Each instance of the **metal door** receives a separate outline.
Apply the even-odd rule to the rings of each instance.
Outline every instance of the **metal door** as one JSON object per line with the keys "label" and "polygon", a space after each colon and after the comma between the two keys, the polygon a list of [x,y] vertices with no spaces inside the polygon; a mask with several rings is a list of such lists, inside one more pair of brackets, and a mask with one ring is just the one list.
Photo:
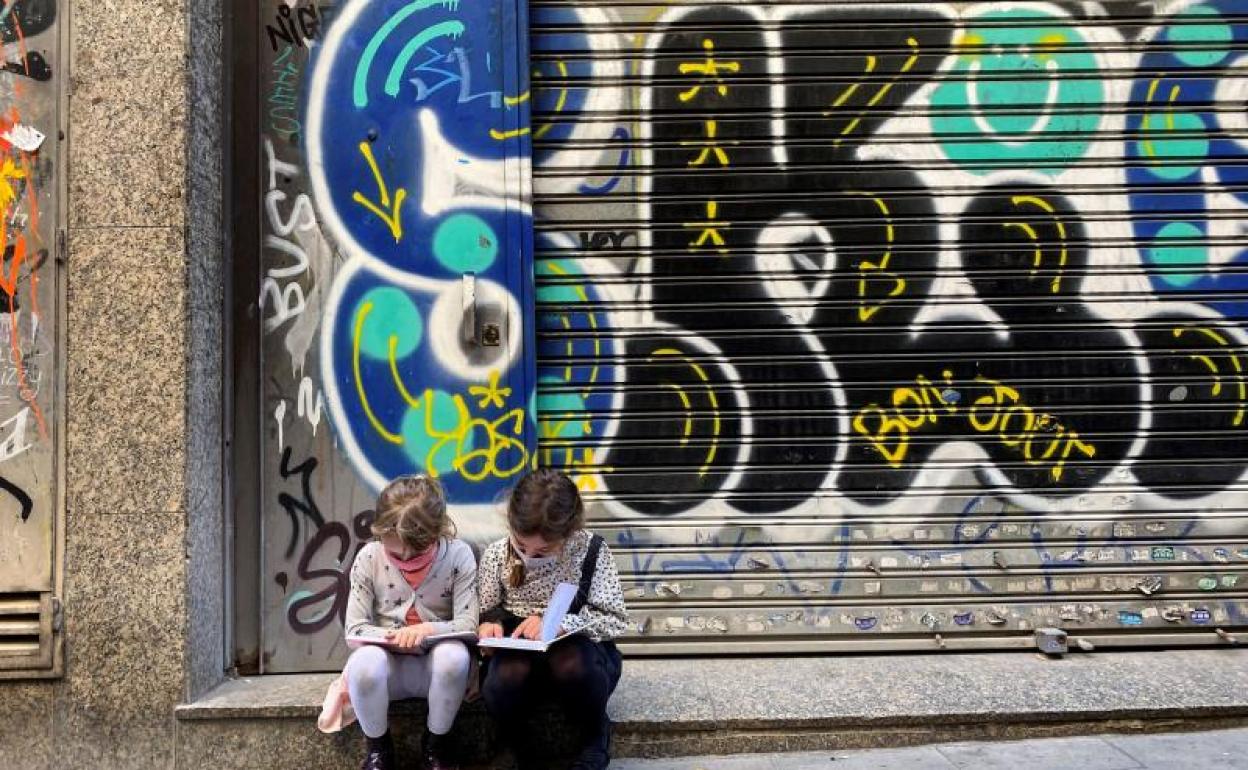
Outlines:
{"label": "metal door", "polygon": [[368,537],[374,496],[389,479],[410,472],[429,472],[443,481],[462,535],[478,541],[499,530],[492,502],[533,460],[531,331],[531,225],[528,188],[528,104],[523,2],[461,3],[444,0],[352,0],[336,6],[301,1],[279,5],[258,34],[260,227],[258,291],[260,420],[265,429],[257,454],[261,538],[259,668],[269,672],[335,668],[346,658],[341,632],[351,560]]}

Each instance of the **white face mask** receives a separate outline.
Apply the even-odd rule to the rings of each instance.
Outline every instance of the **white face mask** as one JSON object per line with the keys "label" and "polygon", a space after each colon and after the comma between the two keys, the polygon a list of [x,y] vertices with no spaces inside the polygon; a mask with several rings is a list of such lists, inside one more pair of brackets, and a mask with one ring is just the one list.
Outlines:
{"label": "white face mask", "polygon": [[528,571],[533,571],[542,569],[552,565],[557,561],[557,556],[531,557],[524,555],[512,542],[511,546],[514,553],[522,562]]}

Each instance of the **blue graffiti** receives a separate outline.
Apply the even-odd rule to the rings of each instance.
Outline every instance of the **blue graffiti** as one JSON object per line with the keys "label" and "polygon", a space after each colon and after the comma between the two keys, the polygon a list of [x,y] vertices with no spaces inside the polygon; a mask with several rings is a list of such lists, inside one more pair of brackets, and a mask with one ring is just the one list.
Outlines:
{"label": "blue graffiti", "polygon": [[[593,195],[607,195],[618,185],[622,178],[621,173],[628,166],[630,157],[630,150],[627,146],[622,148],[615,173],[605,182],[598,186],[593,186],[582,183],[578,189],[582,194]],[[630,137],[628,130],[622,127],[617,127],[612,137],[612,142],[627,142]]]}
{"label": "blue graffiti", "polygon": [[[440,476],[454,502],[487,504],[532,463],[537,426],[532,412],[534,372],[519,353],[534,323],[525,280],[532,253],[530,212],[515,176],[504,173],[507,164],[529,156],[526,52],[505,44],[501,29],[512,29],[525,12],[523,4],[461,4],[455,0],[350,0],[336,17],[310,62],[306,97],[306,143],[314,200],[322,220],[347,262],[336,273],[322,312],[321,364],[327,404],[340,446],[366,482],[375,488],[403,473],[424,472]],[[475,287],[474,324],[467,327],[468,286]],[[514,64],[494,72],[496,62]]]}
{"label": "blue graffiti", "polygon": [[[1245,95],[1219,97],[1219,87],[1236,86],[1241,77],[1227,68],[1244,66],[1231,52],[1248,40],[1248,25],[1231,21],[1242,16],[1242,4],[1233,0],[1218,0],[1189,5],[1175,14],[1170,24],[1160,26],[1145,50],[1139,65],[1140,76],[1132,86],[1126,129],[1134,138],[1126,143],[1133,227],[1144,264],[1149,267],[1153,285],[1160,291],[1217,295],[1248,290],[1248,274],[1228,268],[1248,262],[1248,253],[1237,225],[1244,216],[1230,218],[1210,213],[1231,206],[1248,207],[1248,168],[1243,161],[1248,152],[1242,134],[1243,110],[1224,114],[1209,107],[1221,100],[1243,103]],[[1239,300],[1206,303],[1229,318],[1248,318],[1248,305]],[[1229,119],[1239,121],[1234,127],[1223,124]],[[1235,137],[1233,128],[1241,129],[1241,137]]]}

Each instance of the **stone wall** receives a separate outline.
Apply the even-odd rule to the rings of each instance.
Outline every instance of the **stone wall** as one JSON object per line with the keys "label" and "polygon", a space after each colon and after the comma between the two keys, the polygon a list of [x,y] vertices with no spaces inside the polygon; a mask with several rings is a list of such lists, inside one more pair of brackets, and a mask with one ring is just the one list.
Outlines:
{"label": "stone wall", "polygon": [[221,13],[214,2],[116,0],[98,3],[66,3],[57,10],[71,27],[68,88],[68,214],[64,580],[65,674],[57,680],[0,683],[0,767],[172,768],[174,761],[174,706],[218,683],[222,675],[221,378],[220,101]]}

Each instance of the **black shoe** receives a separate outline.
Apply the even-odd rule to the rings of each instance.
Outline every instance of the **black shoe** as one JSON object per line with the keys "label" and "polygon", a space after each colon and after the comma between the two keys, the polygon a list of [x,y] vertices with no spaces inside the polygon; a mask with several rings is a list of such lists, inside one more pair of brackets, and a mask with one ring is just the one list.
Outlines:
{"label": "black shoe", "polygon": [[367,737],[367,752],[360,770],[394,770],[396,766],[394,756],[393,741],[388,731],[379,738]]}
{"label": "black shoe", "polygon": [[571,766],[569,770],[606,770],[610,762],[610,751],[611,721],[605,714],[599,724],[588,734],[586,745]]}
{"label": "black shoe", "polygon": [[434,734],[426,728],[422,740],[422,758],[424,770],[458,770],[458,766],[449,757],[449,743],[448,736]]}

